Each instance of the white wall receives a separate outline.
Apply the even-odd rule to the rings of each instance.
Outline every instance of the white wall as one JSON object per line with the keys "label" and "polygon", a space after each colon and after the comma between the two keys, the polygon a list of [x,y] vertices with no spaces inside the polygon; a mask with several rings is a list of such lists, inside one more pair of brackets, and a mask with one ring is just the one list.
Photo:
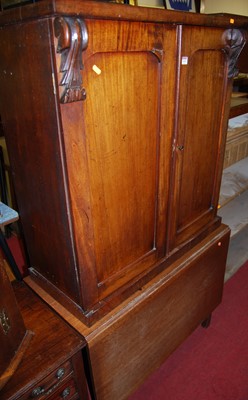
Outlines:
{"label": "white wall", "polygon": [[201,7],[205,9],[201,11],[208,14],[211,13],[228,13],[248,16],[248,0],[202,0],[201,3]]}

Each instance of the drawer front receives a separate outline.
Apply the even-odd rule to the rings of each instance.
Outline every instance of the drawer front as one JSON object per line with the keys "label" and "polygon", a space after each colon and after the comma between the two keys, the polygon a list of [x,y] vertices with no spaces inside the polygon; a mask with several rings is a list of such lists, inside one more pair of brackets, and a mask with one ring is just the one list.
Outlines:
{"label": "drawer front", "polygon": [[51,396],[47,397],[47,399],[52,400],[69,400],[74,399],[72,400],[79,398],[79,397],[74,379],[69,379],[60,386]]}
{"label": "drawer front", "polygon": [[32,387],[29,391],[26,392],[24,396],[22,396],[20,400],[37,399],[41,400],[46,398],[56,391],[61,384],[64,379],[73,373],[73,369],[70,361],[66,361],[65,363],[60,366],[45,378]]}

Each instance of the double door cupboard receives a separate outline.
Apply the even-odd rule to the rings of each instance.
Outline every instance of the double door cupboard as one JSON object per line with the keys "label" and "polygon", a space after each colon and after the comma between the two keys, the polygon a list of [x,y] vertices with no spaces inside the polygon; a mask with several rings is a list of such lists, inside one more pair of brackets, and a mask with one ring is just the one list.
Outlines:
{"label": "double door cupboard", "polygon": [[[230,94],[232,69],[236,47],[241,48],[243,34],[238,29],[221,27],[222,19],[217,20],[216,26],[191,26],[199,23],[196,15],[191,17],[191,25],[185,25],[183,15],[161,12],[160,21],[143,21],[142,13],[132,22],[125,15],[125,7],[121,8],[122,18],[115,18],[115,5],[108,4],[109,16],[92,15],[86,10],[92,7],[100,13],[101,5],[76,1],[74,15],[68,15],[69,2],[60,16],[49,15],[52,2],[41,2],[34,5],[20,8],[33,11],[32,19],[16,19],[16,11],[2,12],[1,45],[1,114],[11,161],[19,208],[30,261],[31,274],[72,303],[78,305],[85,316],[97,313],[113,297],[159,270],[169,263],[172,255],[180,254],[221,222],[216,215],[223,157],[228,109],[225,105]],[[55,7],[62,8],[63,2],[57,0]]]}
{"label": "double door cupboard", "polygon": [[[19,211],[25,239],[30,268],[27,282],[43,297],[51,300],[52,306],[73,324],[86,338],[96,397],[100,399],[125,398],[202,320],[206,319],[221,300],[229,232],[217,215],[217,208],[224,155],[226,133],[235,64],[245,42],[247,18],[228,16],[208,16],[89,1],[46,0],[16,9],[3,11],[0,15],[0,111],[9,153]],[[136,375],[130,372],[130,364],[136,361]]]}

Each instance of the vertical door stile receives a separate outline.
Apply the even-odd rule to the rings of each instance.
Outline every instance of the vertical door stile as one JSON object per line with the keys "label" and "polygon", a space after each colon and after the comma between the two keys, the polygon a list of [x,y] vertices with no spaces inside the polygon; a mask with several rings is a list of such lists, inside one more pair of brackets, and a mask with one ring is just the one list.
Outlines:
{"label": "vertical door stile", "polygon": [[[170,174],[169,191],[170,195],[169,200],[167,215],[167,233],[166,254],[168,255],[173,245],[175,234],[176,225],[170,222],[177,218],[176,211],[177,207],[174,206],[178,203],[178,193],[176,190],[177,184],[175,180],[175,176],[178,176],[179,172],[175,172],[179,169],[180,171],[180,159],[181,153],[178,154],[177,147],[179,132],[178,133],[179,128],[178,124],[179,114],[179,108],[180,86],[181,62],[182,33],[183,26],[178,24],[177,28],[176,41],[177,55],[176,68],[175,91],[175,99],[174,122],[173,133],[171,155],[171,167]],[[175,215],[172,220],[171,215]]]}

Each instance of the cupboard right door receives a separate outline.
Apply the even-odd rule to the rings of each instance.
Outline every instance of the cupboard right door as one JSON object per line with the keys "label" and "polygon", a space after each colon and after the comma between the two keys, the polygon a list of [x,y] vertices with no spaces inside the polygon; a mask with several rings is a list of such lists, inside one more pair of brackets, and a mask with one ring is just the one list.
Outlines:
{"label": "cupboard right door", "polygon": [[170,218],[168,253],[170,253],[197,236],[215,222],[223,160],[227,119],[225,111],[225,100],[229,95],[229,84],[227,79],[228,65],[224,41],[224,31],[218,28],[198,27],[179,27],[181,42],[181,48],[178,59],[178,78],[175,134],[173,148],[173,169],[171,185],[171,199],[169,213],[174,218]]}

